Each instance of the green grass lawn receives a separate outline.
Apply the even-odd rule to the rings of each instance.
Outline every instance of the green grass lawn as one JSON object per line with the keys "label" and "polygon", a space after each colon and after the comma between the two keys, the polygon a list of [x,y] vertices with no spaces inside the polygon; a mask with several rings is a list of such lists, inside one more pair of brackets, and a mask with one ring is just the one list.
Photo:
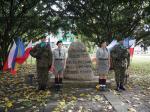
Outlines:
{"label": "green grass lawn", "polygon": [[[135,57],[134,55],[131,61],[130,69],[133,74],[134,71],[134,74],[138,75],[142,74],[145,75],[150,74],[150,56],[139,56],[135,55]],[[27,60],[26,63],[27,64],[35,64],[36,62],[35,58],[34,58],[30,56]],[[95,62],[93,65],[93,68],[95,68]]]}
{"label": "green grass lawn", "polygon": [[131,61],[131,65],[130,66],[131,70],[134,71],[135,74],[138,75],[142,75],[140,74],[145,75],[150,75],[150,56],[137,56],[135,55]]}
{"label": "green grass lawn", "polygon": [[30,56],[29,57],[26,62],[26,64],[35,64],[36,63],[36,59]]}

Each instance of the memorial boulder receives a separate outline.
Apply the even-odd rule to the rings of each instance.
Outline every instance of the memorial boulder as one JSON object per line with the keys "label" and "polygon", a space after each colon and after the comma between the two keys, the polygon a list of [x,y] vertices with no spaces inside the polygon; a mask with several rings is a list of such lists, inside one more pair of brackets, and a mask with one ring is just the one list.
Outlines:
{"label": "memorial boulder", "polygon": [[95,77],[94,76],[92,69],[92,63],[89,55],[86,49],[86,48],[83,43],[79,42],[72,42],[68,50],[68,57],[66,63],[66,67],[65,71],[64,76],[65,79],[78,80],[82,80],[86,81],[91,80]]}

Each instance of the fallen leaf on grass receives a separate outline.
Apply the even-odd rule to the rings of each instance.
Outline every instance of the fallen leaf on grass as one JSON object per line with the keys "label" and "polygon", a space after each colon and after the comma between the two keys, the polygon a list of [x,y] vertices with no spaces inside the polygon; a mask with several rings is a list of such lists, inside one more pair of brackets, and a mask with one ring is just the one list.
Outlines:
{"label": "fallen leaf on grass", "polygon": [[7,101],[6,106],[6,107],[11,108],[13,105],[11,101]]}
{"label": "fallen leaf on grass", "polygon": [[112,108],[111,104],[110,106],[109,104],[108,109],[111,110]]}
{"label": "fallen leaf on grass", "polygon": [[103,98],[98,95],[97,94],[94,98],[95,100],[100,101],[103,99]]}
{"label": "fallen leaf on grass", "polygon": [[77,100],[77,97],[73,96],[72,97],[71,96],[72,100]]}
{"label": "fallen leaf on grass", "polygon": [[150,87],[146,88],[149,90],[150,90]]}
{"label": "fallen leaf on grass", "polygon": [[128,108],[128,112],[138,112],[133,108]]}
{"label": "fallen leaf on grass", "polygon": [[73,110],[68,110],[68,112],[73,112]]}
{"label": "fallen leaf on grass", "polygon": [[59,105],[64,106],[66,104],[65,101],[66,100],[63,100],[59,102]]}
{"label": "fallen leaf on grass", "polygon": [[81,97],[85,96],[85,94],[83,93],[81,93],[80,96]]}
{"label": "fallen leaf on grass", "polygon": [[141,99],[137,97],[133,97],[133,99],[138,100],[139,100]]}
{"label": "fallen leaf on grass", "polygon": [[79,101],[84,101],[84,99],[82,98],[78,98]]}

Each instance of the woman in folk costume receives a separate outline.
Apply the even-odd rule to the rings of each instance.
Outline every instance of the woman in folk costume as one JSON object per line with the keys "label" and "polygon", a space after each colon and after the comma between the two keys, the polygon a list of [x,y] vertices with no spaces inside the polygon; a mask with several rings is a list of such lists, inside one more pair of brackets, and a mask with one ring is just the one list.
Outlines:
{"label": "woman in folk costume", "polygon": [[53,55],[53,69],[55,76],[55,89],[58,90],[61,88],[63,83],[62,84],[63,74],[64,70],[66,66],[66,53],[65,49],[62,48],[63,44],[62,41],[58,41],[56,45],[58,46],[55,50],[54,48]]}
{"label": "woman in folk costume", "polygon": [[100,87],[104,89],[105,91],[106,83],[106,73],[107,75],[110,67],[110,54],[107,48],[106,47],[107,45],[105,41],[101,41],[98,49],[97,50],[96,54],[97,66],[99,77],[99,81]]}

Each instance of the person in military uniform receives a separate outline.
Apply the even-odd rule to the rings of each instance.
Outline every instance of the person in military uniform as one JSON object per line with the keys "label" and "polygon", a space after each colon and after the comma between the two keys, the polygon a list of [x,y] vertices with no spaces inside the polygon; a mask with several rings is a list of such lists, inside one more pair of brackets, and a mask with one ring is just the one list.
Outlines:
{"label": "person in military uniform", "polygon": [[63,73],[66,65],[66,53],[65,49],[62,48],[63,43],[61,42],[63,41],[58,41],[56,45],[59,46],[57,48],[53,50],[53,67],[52,65],[55,76],[55,89],[58,90],[61,88],[62,88],[62,83],[63,85],[62,81],[63,77]]}
{"label": "person in military uniform", "polygon": [[50,66],[51,68],[52,62],[52,52],[50,46],[50,45],[45,42],[46,36],[44,35],[39,39],[41,39],[41,43],[38,44],[30,51],[30,55],[35,58],[36,58],[37,64],[37,73],[38,85],[39,85],[38,89],[41,90],[45,90],[47,85],[48,77],[48,73]]}
{"label": "person in military uniform", "polygon": [[128,49],[123,46],[123,41],[122,39],[118,39],[119,43],[113,47],[113,49],[111,51],[112,64],[115,74],[115,79],[117,87],[116,89],[117,91],[124,90],[125,90],[124,85],[125,77],[126,73],[126,69],[127,69],[130,63],[130,55]]}

